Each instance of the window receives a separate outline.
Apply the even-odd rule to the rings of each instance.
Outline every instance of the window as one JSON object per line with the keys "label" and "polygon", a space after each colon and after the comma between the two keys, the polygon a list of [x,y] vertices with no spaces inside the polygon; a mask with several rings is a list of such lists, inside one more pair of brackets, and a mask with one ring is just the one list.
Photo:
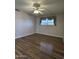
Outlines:
{"label": "window", "polygon": [[55,19],[53,18],[41,18],[41,25],[55,25]]}

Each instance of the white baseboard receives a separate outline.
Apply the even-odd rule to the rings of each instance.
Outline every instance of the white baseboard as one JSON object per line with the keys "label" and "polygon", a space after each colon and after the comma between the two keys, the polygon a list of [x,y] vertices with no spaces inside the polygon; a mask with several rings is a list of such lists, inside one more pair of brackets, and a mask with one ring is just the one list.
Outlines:
{"label": "white baseboard", "polygon": [[64,38],[64,35],[60,35],[50,34],[44,33],[40,33],[37,32],[38,34],[42,34],[52,36],[63,38]]}
{"label": "white baseboard", "polygon": [[16,37],[14,38],[16,39],[27,36],[34,34],[35,33],[31,33],[31,34],[24,35]]}

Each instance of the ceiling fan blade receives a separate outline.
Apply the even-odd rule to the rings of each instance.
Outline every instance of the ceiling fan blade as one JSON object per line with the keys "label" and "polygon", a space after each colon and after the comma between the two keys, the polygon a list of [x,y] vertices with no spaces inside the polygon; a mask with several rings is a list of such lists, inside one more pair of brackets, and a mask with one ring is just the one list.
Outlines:
{"label": "ceiling fan blade", "polygon": [[40,9],[39,7],[39,11],[40,10],[42,11],[46,9]]}
{"label": "ceiling fan blade", "polygon": [[39,13],[43,15],[43,12],[39,11]]}

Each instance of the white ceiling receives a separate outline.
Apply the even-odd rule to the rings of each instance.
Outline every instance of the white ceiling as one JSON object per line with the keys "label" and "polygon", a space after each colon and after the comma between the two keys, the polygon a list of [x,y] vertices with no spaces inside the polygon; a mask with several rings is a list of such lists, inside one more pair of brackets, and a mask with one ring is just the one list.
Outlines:
{"label": "white ceiling", "polygon": [[40,5],[40,10],[41,8],[45,10],[41,11],[43,12],[43,15],[49,15],[60,14],[64,14],[64,0],[15,0],[15,8],[30,14],[33,14],[33,7],[32,9],[33,3],[40,3],[41,7]]}

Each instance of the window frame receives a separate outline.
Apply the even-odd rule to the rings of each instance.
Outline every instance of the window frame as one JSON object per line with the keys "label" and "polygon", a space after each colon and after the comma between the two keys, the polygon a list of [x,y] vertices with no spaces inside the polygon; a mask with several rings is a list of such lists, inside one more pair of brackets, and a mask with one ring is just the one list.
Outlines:
{"label": "window frame", "polygon": [[[40,20],[40,25],[43,26],[56,26],[56,16],[52,16],[52,17],[41,17]],[[54,25],[47,25],[49,24],[45,25],[42,25],[41,22],[44,18],[46,21],[46,18],[50,19],[50,20],[54,19]]]}

